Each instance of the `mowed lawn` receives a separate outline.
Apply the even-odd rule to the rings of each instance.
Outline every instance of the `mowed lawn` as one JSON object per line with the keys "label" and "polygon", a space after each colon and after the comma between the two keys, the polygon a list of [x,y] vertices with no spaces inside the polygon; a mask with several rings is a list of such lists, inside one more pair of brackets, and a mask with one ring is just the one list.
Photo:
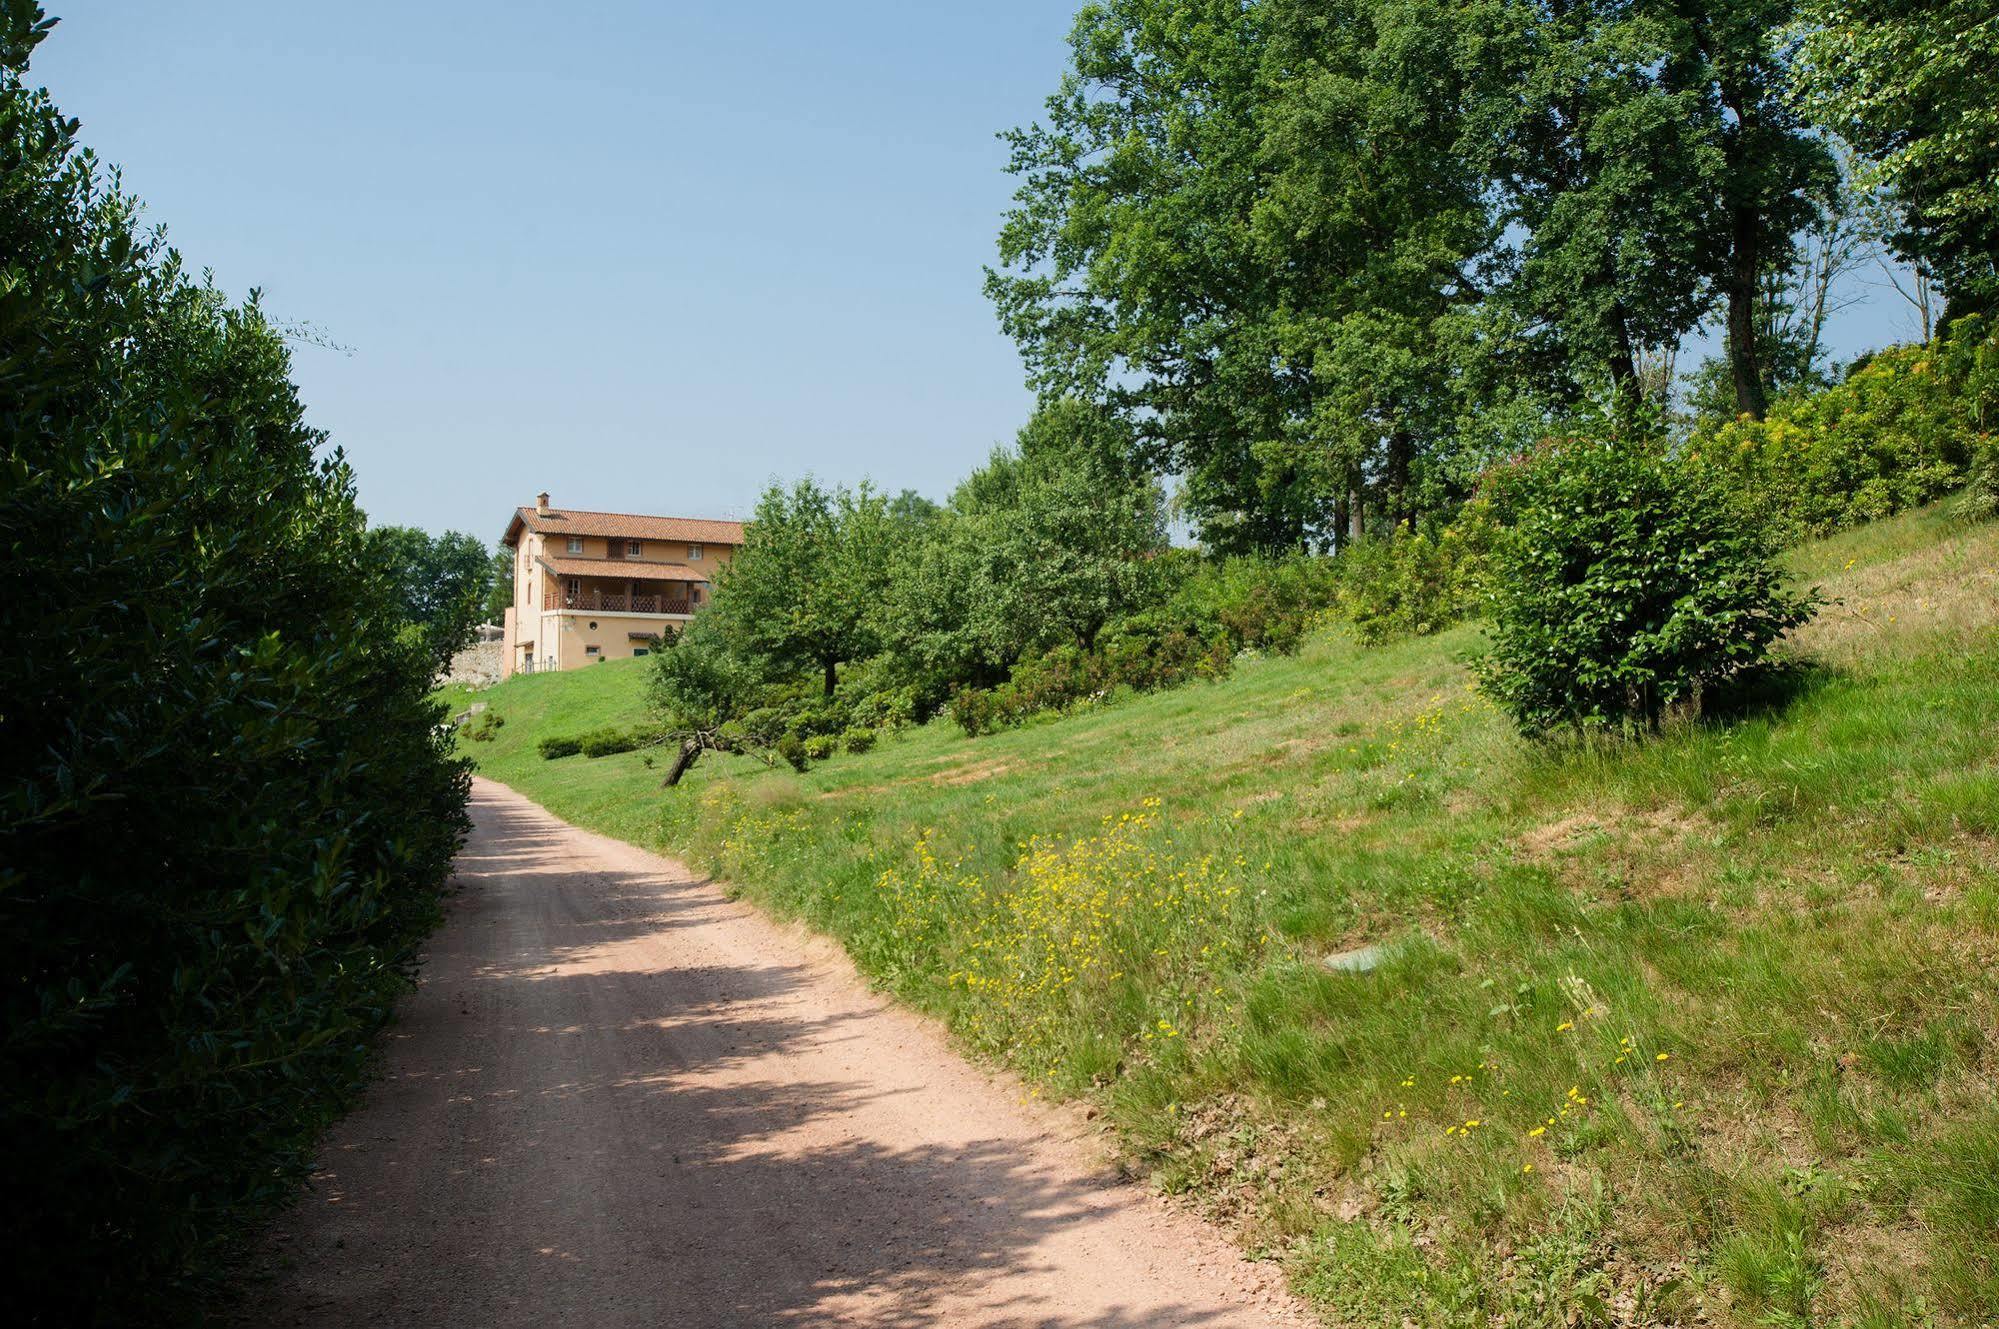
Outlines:
{"label": "mowed lawn", "polygon": [[1329,629],[1293,658],[1243,659],[1229,680],[1114,703],[975,741],[937,722],[796,774],[741,758],[706,757],[677,790],[660,790],[658,753],[541,761],[536,738],[645,721],[643,660],[517,680],[477,695],[505,720],[491,741],[463,744],[483,770],[574,822],[690,859],[767,908],[837,936],[881,985],[947,1021],[971,1053],[1011,1065],[1037,1093],[1091,1098],[1133,1172],[1204,1207],[1337,1319],[1368,1323],[1977,1324],[1999,1313],[1999,525],[1965,528],[1930,510],[1800,550],[1797,572],[1839,600],[1787,648],[1799,664],[1780,684],[1647,742],[1525,743],[1470,685],[1477,628],[1370,650]]}

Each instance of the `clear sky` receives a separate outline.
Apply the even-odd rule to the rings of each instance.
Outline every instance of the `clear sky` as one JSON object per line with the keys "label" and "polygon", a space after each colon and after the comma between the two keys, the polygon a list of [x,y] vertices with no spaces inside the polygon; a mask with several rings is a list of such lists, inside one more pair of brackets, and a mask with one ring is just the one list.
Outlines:
{"label": "clear sky", "polygon": [[958,3],[509,3],[274,3],[263,0],[44,0],[62,22],[36,55],[35,73],[186,257],[235,295],[260,285],[274,317],[311,322],[352,354],[303,346],[293,356],[308,414],[352,459],[371,519],[498,537],[511,508],[546,487],[559,505],[711,516],[743,516],[768,480],[803,473],[942,495],[1023,421],[1032,401],[980,285],[1012,187],[996,131],[1033,119],[1060,76],[1076,0]]}
{"label": "clear sky", "polygon": [[[913,488],[939,498],[1024,420],[1031,400],[979,285],[1013,186],[996,131],[1034,119],[1062,71],[1075,0],[992,3],[643,3],[633,0],[276,3],[264,0],[44,0],[63,21],[37,54],[35,73],[190,261],[237,296],[258,285],[276,319],[311,323],[346,350],[297,347],[295,369],[310,415],[351,457],[372,519],[498,537],[509,511],[546,487],[559,505],[705,516],[744,516],[767,481],[812,472],[829,481]],[[1909,335],[1894,296],[1859,288],[1873,300],[1840,316],[1831,340],[1840,355]]]}

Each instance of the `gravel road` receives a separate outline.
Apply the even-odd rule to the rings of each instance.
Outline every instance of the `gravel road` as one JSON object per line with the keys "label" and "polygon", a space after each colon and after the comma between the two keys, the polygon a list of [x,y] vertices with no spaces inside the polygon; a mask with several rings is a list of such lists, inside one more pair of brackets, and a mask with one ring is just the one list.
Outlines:
{"label": "gravel road", "polygon": [[1018,1085],[968,1066],[929,1024],[870,993],[835,947],[774,923],[672,862],[565,824],[504,787],[481,780],[472,794],[476,829],[459,862],[460,889],[389,1040],[384,1077],[328,1140],[310,1190],[274,1235],[274,1273],[247,1293],[253,1323],[316,1326],[767,1326],[1240,1326],[1307,1323],[1268,1266],[1247,1264],[1209,1228],[1111,1176],[1073,1117],[1024,1103]]}

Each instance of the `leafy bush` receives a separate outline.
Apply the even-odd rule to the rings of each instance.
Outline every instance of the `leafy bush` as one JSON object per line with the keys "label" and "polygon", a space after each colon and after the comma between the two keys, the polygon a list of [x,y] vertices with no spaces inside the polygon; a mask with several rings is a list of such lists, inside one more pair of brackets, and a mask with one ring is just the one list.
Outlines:
{"label": "leafy bush", "polygon": [[794,732],[786,732],[775,745],[776,753],[797,772],[802,773],[808,769],[810,763],[804,740]]}
{"label": "leafy bush", "polygon": [[538,740],[537,749],[542,759],[549,760],[576,755],[583,749],[580,737],[548,736]]}
{"label": "leafy bush", "polygon": [[1704,690],[1762,664],[1773,641],[1808,618],[1814,601],[1788,592],[1774,558],[1779,545],[1766,528],[1708,468],[1618,445],[1582,443],[1548,449],[1517,476],[1520,509],[1515,525],[1497,547],[1491,651],[1478,667],[1483,687],[1531,734],[1566,726],[1590,728],[1657,723],[1671,706],[1699,707]]}
{"label": "leafy bush", "polygon": [[1362,539],[1338,555],[1339,610],[1353,624],[1359,640],[1369,644],[1435,632],[1476,612],[1485,593],[1492,548],[1499,531],[1489,499],[1468,503],[1455,521],[1434,531],[1412,532],[1400,526],[1389,536]]}
{"label": "leafy bush", "polygon": [[838,750],[839,741],[835,736],[822,734],[808,737],[803,740],[804,751],[808,758],[815,761],[823,761],[835,755]]}
{"label": "leafy bush", "polygon": [[444,660],[406,620],[394,572],[371,551],[348,467],[303,420],[282,338],[259,313],[185,277],[172,254],[134,230],[135,203],[112,193],[46,96],[24,87],[26,57],[40,36],[33,4],[0,2],[0,355],[6,378],[0,422],[0,546],[9,552],[0,620],[8,644],[6,702],[0,717],[0,1010],[0,1170],[9,1185],[0,1238],[9,1256],[11,1323],[76,1325],[191,1319],[229,1244],[296,1191],[320,1131],[363,1084],[374,1035],[403,991],[466,823],[467,774],[430,686]]}
{"label": "leafy bush", "polygon": [[506,724],[504,718],[493,711],[489,710],[468,720],[462,731],[463,735],[468,741],[483,742],[493,741],[497,736],[497,731]]}
{"label": "leafy bush", "polygon": [[1999,439],[1988,435],[1974,442],[1972,460],[1967,468],[1966,487],[1954,504],[1953,514],[1965,521],[1983,521],[1999,517]]}
{"label": "leafy bush", "polygon": [[643,728],[629,729],[607,727],[581,735],[577,742],[583,755],[590,758],[597,758],[631,751],[659,740],[658,731]]}
{"label": "leafy bush", "polygon": [[876,745],[877,733],[874,729],[863,727],[849,728],[842,737],[841,742],[847,752],[858,755],[866,753]]}
{"label": "leafy bush", "polygon": [[1775,402],[1764,420],[1735,420],[1690,441],[1690,453],[1724,475],[1761,519],[1777,527],[1786,542],[1827,534],[1938,499],[1966,482],[1979,433],[1989,429],[1999,390],[1999,347],[1983,319],[1964,319],[1953,326],[1949,336],[1932,345],[1900,347],[1878,353],[1856,367],[1845,381],[1819,392]]}
{"label": "leafy bush", "polygon": [[1218,631],[1227,637],[1231,650],[1254,649],[1283,654],[1294,650],[1316,621],[1338,602],[1340,574],[1333,560],[1299,553],[1280,559],[1240,556],[1217,560],[1198,560],[1187,552],[1180,561],[1191,564],[1160,614],[1203,640]]}

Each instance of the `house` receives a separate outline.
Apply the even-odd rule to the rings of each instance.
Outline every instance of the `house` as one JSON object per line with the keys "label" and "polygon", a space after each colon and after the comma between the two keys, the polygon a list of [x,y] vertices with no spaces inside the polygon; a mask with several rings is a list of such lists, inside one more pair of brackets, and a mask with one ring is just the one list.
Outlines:
{"label": "house", "polygon": [[744,526],[738,522],[552,508],[546,492],[532,506],[515,510],[501,543],[514,552],[514,596],[503,623],[503,677],[518,672],[576,668],[602,660],[647,655],[667,633],[688,620],[711,595],[714,572],[742,545]]}

